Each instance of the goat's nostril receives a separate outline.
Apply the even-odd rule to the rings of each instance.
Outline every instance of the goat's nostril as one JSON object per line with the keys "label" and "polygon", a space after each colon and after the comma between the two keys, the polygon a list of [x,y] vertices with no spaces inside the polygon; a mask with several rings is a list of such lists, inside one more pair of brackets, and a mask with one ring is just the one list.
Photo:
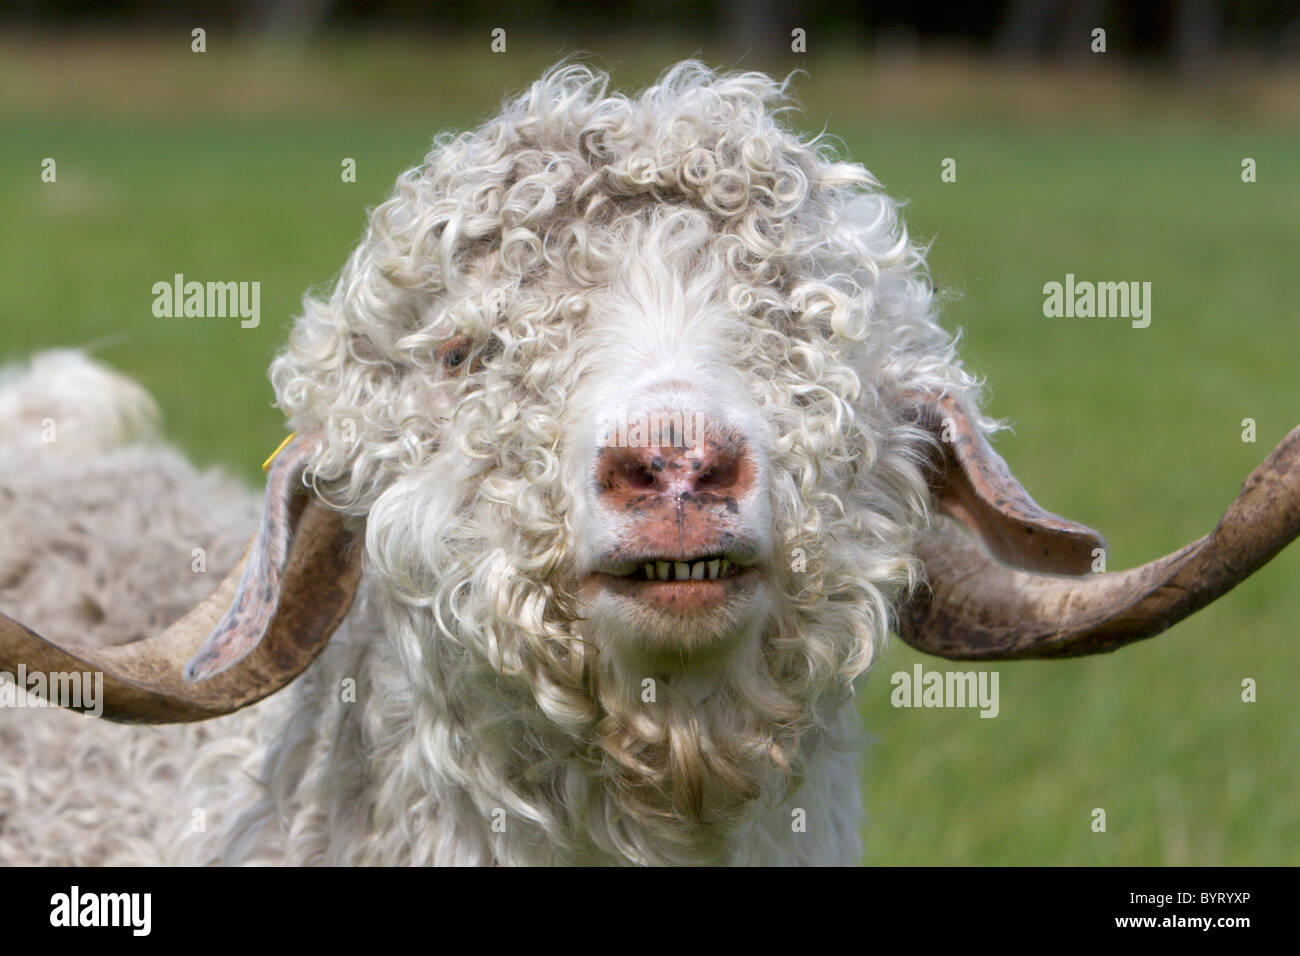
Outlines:
{"label": "goat's nostril", "polygon": [[730,456],[704,469],[695,479],[695,490],[700,491],[722,490],[732,487],[737,481],[739,469],[738,460],[735,456]]}
{"label": "goat's nostril", "polygon": [[655,488],[658,482],[657,472],[665,466],[658,456],[649,457],[644,450],[629,448],[606,448],[601,452],[598,464],[601,488],[608,492],[618,492],[645,493]]}
{"label": "goat's nostril", "polygon": [[599,485],[603,493],[628,496],[629,507],[651,494],[676,500],[695,493],[724,497],[733,497],[746,491],[754,479],[753,464],[742,444],[721,445],[713,440],[687,448],[610,447],[601,450],[598,462]]}
{"label": "goat's nostril", "polygon": [[649,465],[639,461],[623,461],[623,476],[628,485],[637,489],[648,489],[654,487],[656,483],[655,470],[653,470],[653,462]]}

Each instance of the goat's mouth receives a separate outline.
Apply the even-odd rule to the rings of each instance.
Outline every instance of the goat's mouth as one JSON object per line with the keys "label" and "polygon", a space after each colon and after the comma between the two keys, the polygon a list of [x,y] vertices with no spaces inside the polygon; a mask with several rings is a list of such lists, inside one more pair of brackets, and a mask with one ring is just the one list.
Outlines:
{"label": "goat's mouth", "polygon": [[609,573],[608,576],[627,581],[685,583],[725,579],[736,576],[747,570],[747,566],[722,554],[712,554],[696,557],[676,557],[648,560],[623,573]]}
{"label": "goat's mouth", "polygon": [[722,553],[692,555],[661,555],[649,556],[634,563],[627,562],[616,568],[594,572],[589,579],[596,586],[659,610],[679,614],[702,612],[722,607],[748,589],[760,576],[759,566]]}

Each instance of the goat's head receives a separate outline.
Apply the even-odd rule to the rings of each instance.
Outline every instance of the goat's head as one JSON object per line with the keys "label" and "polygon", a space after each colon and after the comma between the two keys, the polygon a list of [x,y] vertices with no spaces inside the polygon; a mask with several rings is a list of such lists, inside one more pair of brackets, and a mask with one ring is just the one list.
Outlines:
{"label": "goat's head", "polygon": [[[926,651],[953,658],[1064,656],[1102,651],[1157,633],[1234,586],[1300,532],[1300,429],[1259,468],[1213,534],[1163,559],[1124,573],[1093,573],[1103,545],[1096,533],[1038,509],[986,442],[972,382],[935,319],[922,259],[868,173],[781,129],[773,115],[781,87],[760,75],[718,77],[688,63],[636,100],[604,96],[603,78],[574,66],[555,70],[476,133],[437,141],[425,164],[403,175],[326,302],[312,299],[272,371],[280,402],[300,435],[271,467],[265,524],[245,561],[211,599],[161,637],[124,647],[70,652],[0,618],[0,665],[105,671],[108,717],[123,720],[197,720],[236,709],[279,689],[309,664],[348,609],[363,553],[390,607],[389,630],[418,658],[420,637],[446,641],[483,666],[521,681],[559,724],[599,726],[609,748],[636,763],[634,744],[664,731],[637,702],[644,678],[663,679],[683,708],[705,708],[776,762],[825,694],[840,694],[863,669],[895,614],[902,637]],[[952,518],[978,538],[953,533]]]}

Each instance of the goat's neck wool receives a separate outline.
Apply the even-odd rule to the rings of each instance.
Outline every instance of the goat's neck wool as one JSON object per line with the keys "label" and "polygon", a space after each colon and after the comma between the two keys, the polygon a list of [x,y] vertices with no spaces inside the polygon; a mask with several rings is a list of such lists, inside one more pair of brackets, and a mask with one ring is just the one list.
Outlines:
{"label": "goat's neck wool", "polygon": [[[641,763],[636,773],[610,773],[606,753],[611,743],[561,727],[542,713],[529,690],[509,683],[444,643],[435,659],[408,660],[402,646],[418,627],[421,615],[400,607],[380,616],[368,595],[357,619],[291,693],[268,704],[256,732],[264,737],[245,752],[245,772],[211,777],[212,790],[195,797],[206,807],[218,800],[239,812],[210,820],[207,832],[184,836],[199,859],[232,863],[281,861],[336,864],[773,863],[854,862],[858,853],[857,722],[843,700],[827,701],[820,722],[808,730],[784,768],[766,754],[740,754],[730,774],[705,743],[746,724],[733,713],[699,733],[706,770],[698,779],[675,773],[655,749],[669,755],[674,745],[653,740],[654,729],[621,727],[645,713],[595,715]],[[354,680],[356,696],[329,692]],[[703,712],[687,705],[682,716],[699,720]],[[688,751],[695,739],[675,745]]]}

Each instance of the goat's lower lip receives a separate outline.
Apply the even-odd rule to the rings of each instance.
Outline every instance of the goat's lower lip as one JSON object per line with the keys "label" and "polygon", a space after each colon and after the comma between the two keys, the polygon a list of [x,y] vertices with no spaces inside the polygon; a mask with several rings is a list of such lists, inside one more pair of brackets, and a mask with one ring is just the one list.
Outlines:
{"label": "goat's lower lip", "polygon": [[748,587],[759,574],[757,567],[748,567],[727,578],[677,581],[653,581],[642,578],[621,577],[598,572],[591,575],[589,579],[598,586],[663,611],[680,614],[689,614],[716,609],[724,605],[740,591]]}

